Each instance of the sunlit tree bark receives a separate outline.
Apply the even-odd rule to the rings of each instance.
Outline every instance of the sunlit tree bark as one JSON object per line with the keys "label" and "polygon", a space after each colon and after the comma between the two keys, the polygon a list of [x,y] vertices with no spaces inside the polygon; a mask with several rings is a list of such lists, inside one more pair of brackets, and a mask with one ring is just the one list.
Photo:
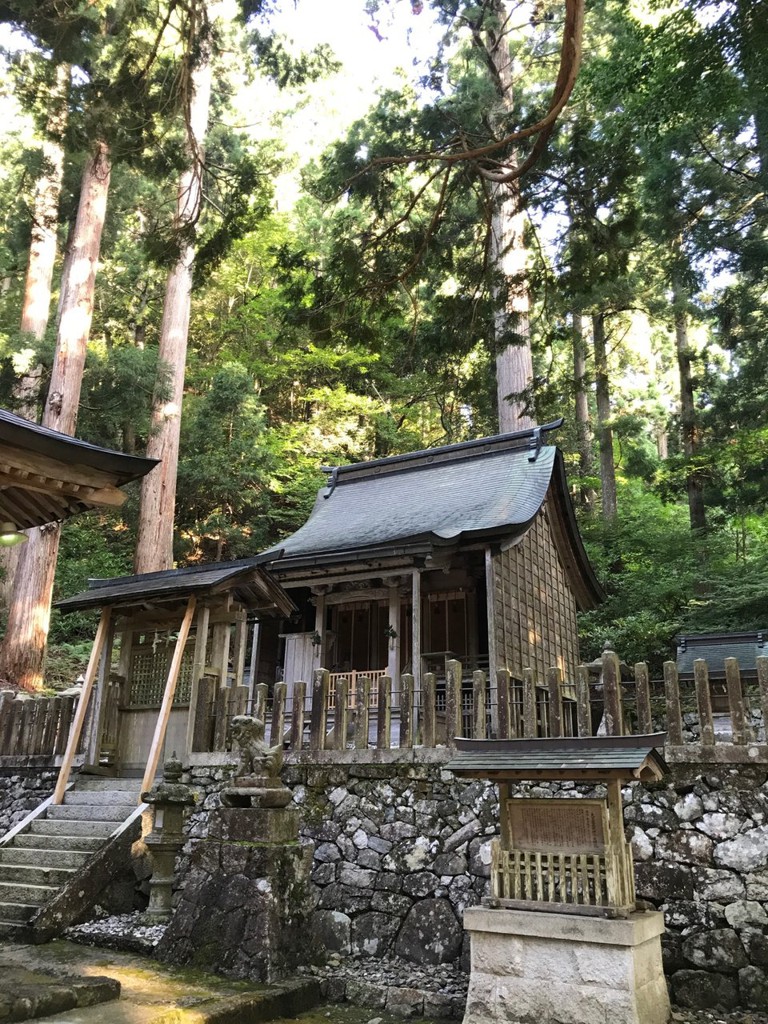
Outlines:
{"label": "sunlit tree bark", "polygon": [[[57,333],[56,351],[50,386],[43,414],[43,425],[70,435],[75,431],[86,352],[93,311],[95,281],[110,184],[111,164],[108,146],[100,141],[86,163],[83,173],[80,200],[71,245],[66,277],[62,281],[61,315]],[[59,526],[55,524],[30,531],[28,541],[22,549],[12,589],[6,633],[0,648],[0,679],[10,680],[28,691],[42,686],[45,648],[50,620],[51,599],[59,539]]]}

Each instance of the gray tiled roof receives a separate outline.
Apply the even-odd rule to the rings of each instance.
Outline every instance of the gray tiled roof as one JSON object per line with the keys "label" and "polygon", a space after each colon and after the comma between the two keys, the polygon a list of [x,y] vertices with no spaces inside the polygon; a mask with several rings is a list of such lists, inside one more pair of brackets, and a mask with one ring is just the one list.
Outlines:
{"label": "gray tiled roof", "polygon": [[488,775],[495,777],[508,773],[531,778],[552,773],[573,773],[576,778],[592,772],[597,778],[604,772],[618,773],[629,778],[641,769],[649,759],[660,774],[666,767],[656,748],[664,746],[664,733],[644,736],[593,737],[554,739],[491,741],[457,740],[458,754],[444,766],[460,776],[481,777]]}
{"label": "gray tiled roof", "polygon": [[357,472],[339,472],[337,479],[321,489],[308,522],[280,545],[283,557],[306,556],[318,553],[372,548],[421,537],[437,541],[454,539],[464,534],[522,534],[542,506],[552,476],[556,447],[543,446],[534,459],[528,447],[489,446],[437,450],[432,457],[428,451],[416,462],[390,460],[348,468]]}
{"label": "gray tiled roof", "polygon": [[207,594],[229,589],[258,592],[266,599],[270,598],[283,614],[290,614],[294,606],[280,586],[260,564],[262,560],[257,556],[248,559],[109,579],[89,579],[89,589],[83,593],[58,601],[57,607],[66,612],[144,601],[174,600],[194,594]]}
{"label": "gray tiled roof", "polygon": [[760,632],[750,633],[737,633],[703,634],[678,637],[677,659],[677,668],[681,676],[692,677],[694,672],[694,660],[699,659],[706,660],[710,678],[725,677],[725,659],[733,657],[738,661],[740,672],[756,674],[756,657],[761,656],[768,656],[768,633]]}

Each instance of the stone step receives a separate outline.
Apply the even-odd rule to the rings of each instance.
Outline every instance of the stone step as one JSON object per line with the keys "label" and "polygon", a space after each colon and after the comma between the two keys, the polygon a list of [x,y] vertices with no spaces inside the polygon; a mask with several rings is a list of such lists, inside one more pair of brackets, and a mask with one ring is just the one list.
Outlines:
{"label": "stone step", "polygon": [[[23,847],[13,844],[0,848],[0,872],[4,865],[23,865],[42,868],[69,868],[78,869],[89,857],[89,851],[64,849],[47,849],[40,846],[30,847]],[[93,850],[97,849],[101,842],[93,839]],[[41,841],[46,837],[38,837]]]}
{"label": "stone step", "polygon": [[92,806],[115,805],[126,805],[130,800],[131,796],[135,796],[132,807],[138,806],[139,787],[137,786],[130,790],[115,790],[82,788],[78,787],[65,793],[63,806],[88,805]]}
{"label": "stone step", "polygon": [[[28,940],[28,928],[26,922],[4,920],[0,916],[0,938],[8,940],[15,943],[26,943]],[[0,915],[3,913],[4,906],[0,904]]]}
{"label": "stone step", "polygon": [[0,904],[0,920],[9,923],[26,923],[38,910],[40,906],[24,903],[4,902]]}
{"label": "stone step", "polygon": [[67,791],[70,793],[79,791],[100,792],[105,791],[109,792],[126,791],[136,794],[137,800],[142,782],[141,778],[122,778],[99,776],[79,775],[73,778],[75,785],[74,789]]}
{"label": "stone step", "polygon": [[59,821],[78,821],[82,822],[99,821],[104,822],[108,821],[121,822],[130,816],[136,809],[137,804],[127,803],[111,803],[106,805],[90,805],[84,804],[66,805],[53,805],[48,808],[46,814],[46,820]]}
{"label": "stone step", "polygon": [[[30,824],[30,834],[63,837],[99,837],[102,841],[112,834],[118,826],[117,821],[91,820],[86,821],[35,819]],[[69,848],[66,843],[64,848]]]}
{"label": "stone step", "polygon": [[76,867],[31,865],[16,863],[1,862],[0,867],[0,883],[10,884],[54,886],[60,887],[66,884],[76,873]]}
{"label": "stone step", "polygon": [[12,848],[19,850],[39,850],[48,853],[56,851],[60,852],[83,853],[88,854],[96,851],[103,843],[104,839],[100,836],[55,834],[29,833],[21,833],[14,838]]}
{"label": "stone step", "polygon": [[33,905],[38,907],[49,901],[58,891],[59,886],[51,885],[29,884],[28,885],[11,882],[0,881],[0,904],[11,903]]}

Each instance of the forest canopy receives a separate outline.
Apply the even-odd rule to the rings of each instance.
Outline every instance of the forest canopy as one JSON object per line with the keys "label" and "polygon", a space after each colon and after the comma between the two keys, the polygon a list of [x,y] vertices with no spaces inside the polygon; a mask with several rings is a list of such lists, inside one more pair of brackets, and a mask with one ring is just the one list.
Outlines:
{"label": "forest canopy", "polygon": [[[580,25],[580,4],[558,0],[380,0],[355,4],[360,31],[385,52],[403,26],[412,46],[397,49],[404,69],[367,93],[367,107],[345,119],[336,98],[360,84],[328,39],[300,48],[287,37],[280,3],[161,0],[53,4],[15,0],[0,5],[4,44],[3,124],[0,145],[0,404],[38,420],[49,401],[73,230],[95,139],[108,151],[111,172],[76,421],[78,437],[140,455],[157,431],[157,412],[173,403],[174,363],[160,354],[169,277],[184,260],[191,282],[171,557],[178,564],[225,560],[263,551],[306,520],[325,465],[376,458],[566,417],[558,435],[583,536],[608,598],[581,619],[582,654],[591,659],[609,640],[627,661],[664,659],[677,632],[764,629],[768,615],[768,280],[768,10],[757,0],[594,0]],[[122,509],[72,520],[62,527],[54,594],[67,597],[93,577],[131,573],[140,515],[138,484]],[[54,247],[49,307],[35,324],[29,318],[28,272],[36,226]],[[90,621],[53,618],[51,640],[61,648],[91,637]],[[203,133],[193,125],[200,69],[209,65],[212,85]],[[193,210],[181,200],[199,186]]]}

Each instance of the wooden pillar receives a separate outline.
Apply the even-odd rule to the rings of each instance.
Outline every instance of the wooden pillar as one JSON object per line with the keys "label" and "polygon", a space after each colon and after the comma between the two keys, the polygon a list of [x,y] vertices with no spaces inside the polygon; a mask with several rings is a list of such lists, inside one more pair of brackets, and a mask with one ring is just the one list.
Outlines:
{"label": "wooden pillar", "polygon": [[200,681],[205,672],[210,611],[208,605],[203,605],[197,610],[195,646],[193,660],[186,744],[187,758],[194,748],[194,738]]}
{"label": "wooden pillar", "polygon": [[320,644],[313,647],[313,655],[312,666],[313,670],[320,667],[326,667],[327,657],[326,630],[326,596],[324,591],[316,593],[315,600],[315,632],[320,636]]}
{"label": "wooden pillar", "polygon": [[231,625],[226,623],[216,623],[213,628],[211,660],[211,665],[215,671],[219,673],[221,686],[225,688],[228,684],[228,671]]}
{"label": "wooden pillar", "polygon": [[254,696],[255,688],[258,682],[257,676],[258,672],[260,637],[260,623],[257,619],[253,626],[251,644],[250,671],[249,696],[249,700],[252,701]]}
{"label": "wooden pillar", "polygon": [[177,684],[183,655],[196,606],[196,598],[193,594],[189,599],[186,611],[178,634],[160,711],[151,746],[140,793],[144,793],[152,787],[160,759]]}
{"label": "wooden pillar", "polygon": [[89,734],[86,741],[84,755],[84,766],[99,768],[100,762],[102,734],[104,723],[104,717],[111,664],[112,651],[114,640],[114,621],[110,620],[100,657],[95,687],[92,698]]}
{"label": "wooden pillar", "polygon": [[237,612],[235,620],[233,665],[234,669],[234,678],[233,685],[239,687],[243,685],[244,670],[246,653],[247,637],[247,633],[246,612],[244,608],[239,608]]}
{"label": "wooden pillar", "polygon": [[[496,625],[496,603],[495,598],[493,553],[490,546],[485,547],[485,574],[488,642],[491,713],[491,727],[493,735],[499,736],[498,693],[496,685],[497,681],[497,673],[499,666],[497,654]],[[503,667],[510,667],[505,664]]]}
{"label": "wooden pillar", "polygon": [[[401,643],[400,632],[400,605],[399,578],[387,580],[387,585],[389,589],[388,602],[388,623],[390,636],[388,640],[387,673],[392,679],[399,680],[400,672],[400,647]],[[391,636],[393,631],[397,635]]]}
{"label": "wooden pillar", "polygon": [[412,578],[412,666],[413,688],[412,725],[414,737],[418,734],[419,713],[421,700],[421,569],[414,568]]}
{"label": "wooden pillar", "polygon": [[101,616],[85,676],[82,694],[78,703],[74,721],[70,733],[52,800],[54,804],[61,804],[66,789],[75,753],[77,749],[100,659],[111,621],[111,610],[108,606],[102,610]]}

